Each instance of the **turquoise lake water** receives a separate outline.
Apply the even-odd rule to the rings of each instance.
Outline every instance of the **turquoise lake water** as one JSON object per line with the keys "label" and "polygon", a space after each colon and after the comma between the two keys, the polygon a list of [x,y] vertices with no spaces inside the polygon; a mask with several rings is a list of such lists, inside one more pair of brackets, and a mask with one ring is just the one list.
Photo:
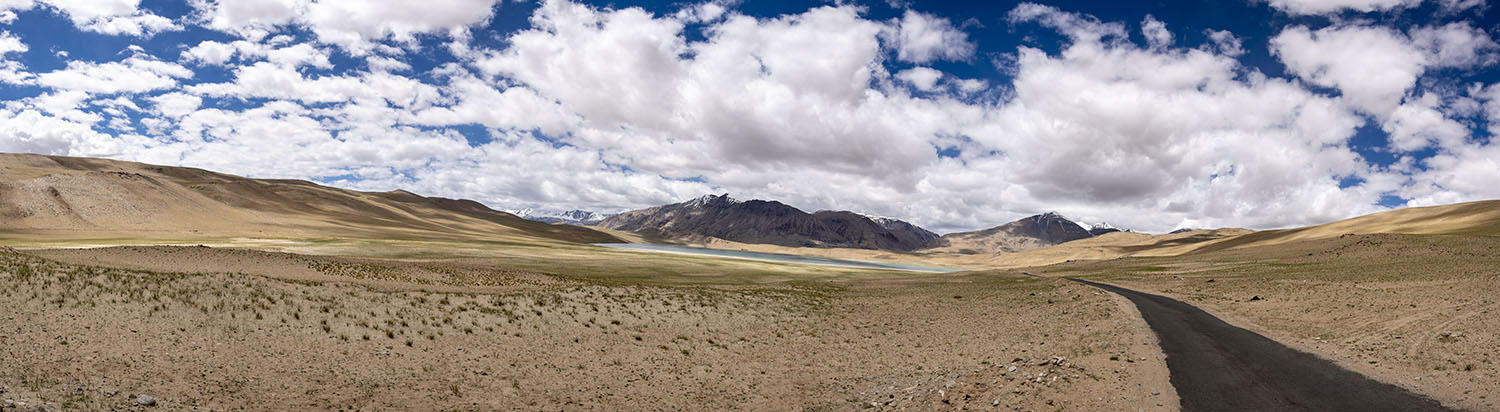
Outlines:
{"label": "turquoise lake water", "polygon": [[805,264],[884,270],[893,270],[931,272],[955,272],[960,270],[945,268],[851,260],[784,254],[712,249],[673,245],[633,243],[602,243],[594,245],[611,248],[666,252],[683,253],[730,258],[761,260]]}

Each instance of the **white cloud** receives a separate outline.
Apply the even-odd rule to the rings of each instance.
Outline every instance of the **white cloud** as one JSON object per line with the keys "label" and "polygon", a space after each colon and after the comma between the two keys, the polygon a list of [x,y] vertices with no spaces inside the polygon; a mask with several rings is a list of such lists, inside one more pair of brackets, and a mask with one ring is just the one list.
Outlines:
{"label": "white cloud", "polygon": [[0,31],[0,84],[24,85],[30,82],[33,75],[25,70],[24,64],[11,58],[12,53],[23,53],[29,50],[28,46],[17,37],[8,32]]}
{"label": "white cloud", "polygon": [[236,52],[236,48],[233,44],[214,41],[210,40],[206,40],[182,52],[182,57],[184,61],[193,62],[210,65],[222,65],[228,62],[233,57]]}
{"label": "white cloud", "polygon": [[70,61],[65,69],[58,70],[37,75],[37,84],[50,88],[107,94],[118,93],[133,93],[164,89],[175,87],[179,78],[191,78],[194,72],[184,67],[173,63],[156,60],[147,56],[137,55],[118,62],[96,63],[77,61]]}
{"label": "white cloud", "polygon": [[902,17],[897,35],[897,55],[900,60],[918,63],[927,63],[937,60],[952,60],[959,61],[969,59],[975,52],[975,45],[968,40],[967,34],[955,27],[948,19],[914,11],[908,9]]}
{"label": "white cloud", "polygon": [[1382,117],[1394,110],[1424,71],[1428,61],[1426,55],[1414,46],[1400,33],[1386,28],[1362,26],[1332,26],[1314,31],[1302,26],[1293,26],[1282,31],[1271,40],[1270,45],[1273,52],[1294,74],[1316,85],[1337,88],[1351,105],[1369,114]]}
{"label": "white cloud", "polygon": [[1270,6],[1286,13],[1297,15],[1330,14],[1347,10],[1361,12],[1384,11],[1401,8],[1407,8],[1414,7],[1420,4],[1423,0],[1267,0]]}
{"label": "white cloud", "polygon": [[357,73],[352,75],[305,76],[294,67],[268,62],[260,62],[236,68],[234,81],[221,83],[200,83],[185,87],[187,92],[209,96],[242,99],[266,99],[296,101],[306,103],[338,103],[343,102],[374,101],[406,108],[422,108],[433,102],[438,94],[437,88],[406,77],[380,72]]}
{"label": "white cloud", "polygon": [[366,62],[371,71],[410,71],[412,67],[408,64],[399,60],[388,57],[371,55],[365,58]]}
{"label": "white cloud", "polygon": [[1500,48],[1485,31],[1472,27],[1466,22],[1452,23],[1442,26],[1430,26],[1414,28],[1410,33],[1411,42],[1419,49],[1425,52],[1431,65],[1437,67],[1455,67],[1464,68],[1480,65],[1487,65],[1495,63],[1497,59],[1495,52]]}
{"label": "white cloud", "polygon": [[[1334,15],[1346,12],[1368,13],[1373,12],[1388,12],[1417,7],[1422,4],[1424,0],[1259,0],[1269,4],[1273,8],[1291,15]],[[1435,0],[1440,8],[1448,13],[1454,13],[1478,7],[1482,8],[1486,4],[1486,0]]]}
{"label": "white cloud", "polygon": [[8,32],[0,31],[0,56],[7,55],[11,53],[22,53],[28,51],[30,48],[17,37]]}
{"label": "white cloud", "polygon": [[1419,98],[1412,99],[1396,109],[1382,126],[1389,136],[1391,148],[1397,151],[1414,151],[1436,144],[1443,147],[1456,147],[1463,143],[1470,133],[1468,127],[1448,118],[1440,109],[1437,96],[1433,94],[1426,94]]}
{"label": "white cloud", "polygon": [[[1374,174],[1345,144],[1362,120],[1337,102],[1287,82],[1254,73],[1241,77],[1242,67],[1232,57],[1197,49],[1143,48],[1117,39],[1117,26],[1044,6],[1024,5],[1012,12],[1012,22],[1034,21],[1056,28],[1074,41],[1055,57],[1035,49],[1022,49],[1016,61],[1015,96],[980,126],[965,131],[982,150],[966,150],[962,161],[926,175],[935,192],[957,195],[933,210],[946,210],[950,221],[991,215],[995,204],[985,196],[1003,196],[1015,211],[1061,210],[1078,216],[1098,216],[1148,230],[1232,224],[1271,227],[1326,221],[1372,210],[1381,189],[1372,185],[1340,189],[1337,176]],[[988,176],[1006,176],[1000,182]],[[1001,155],[978,155],[994,151]]]}
{"label": "white cloud", "polygon": [[295,69],[304,66],[328,69],[333,67],[326,51],[311,44],[301,43],[283,47],[277,47],[283,43],[272,39],[263,43],[259,43],[243,40],[226,43],[211,41],[204,41],[182,53],[182,60],[209,65],[225,65],[233,61],[238,57],[239,62],[252,62],[262,59],[283,67]]}
{"label": "white cloud", "polygon": [[1205,34],[1210,40],[1216,51],[1220,54],[1232,57],[1237,57],[1246,53],[1242,45],[1242,40],[1227,30],[1205,30]]}
{"label": "white cloud", "polygon": [[1165,23],[1156,19],[1148,14],[1142,23],[1142,33],[1151,48],[1159,49],[1172,46],[1174,36],[1166,27]]}
{"label": "white cloud", "polygon": [[445,33],[449,30],[485,21],[493,15],[498,0],[432,0],[424,1],[378,0],[201,0],[193,3],[199,17],[208,27],[238,34],[252,40],[258,40],[279,30],[279,26],[298,25],[311,30],[322,42],[336,44],[357,55],[367,54],[378,46],[373,42],[385,40],[407,43],[413,42],[416,34],[431,33]]}
{"label": "white cloud", "polygon": [[67,16],[76,27],[82,30],[112,35],[124,35],[150,37],[159,32],[183,30],[181,26],[161,16],[139,9],[140,0],[39,0]]}
{"label": "white cloud", "polygon": [[203,101],[200,97],[178,92],[172,92],[149,98],[151,99],[157,112],[172,118],[178,118],[197,110]]}
{"label": "white cloud", "polygon": [[1076,44],[1084,44],[1095,43],[1108,38],[1126,38],[1125,25],[1118,23],[1105,23],[1092,16],[1072,13],[1065,13],[1054,7],[1033,3],[1020,3],[1007,14],[1007,20],[1013,24],[1031,22],[1052,28],[1069,37]]}
{"label": "white cloud", "polygon": [[924,91],[933,91],[937,86],[938,81],[943,77],[943,73],[937,70],[925,67],[915,67],[915,68],[904,70],[896,74],[897,78],[910,83],[918,89]]}

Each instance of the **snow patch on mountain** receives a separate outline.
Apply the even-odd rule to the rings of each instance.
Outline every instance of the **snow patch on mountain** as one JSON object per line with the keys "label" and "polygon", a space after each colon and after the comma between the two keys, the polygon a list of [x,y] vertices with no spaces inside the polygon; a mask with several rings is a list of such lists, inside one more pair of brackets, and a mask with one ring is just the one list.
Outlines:
{"label": "snow patch on mountain", "polygon": [[592,211],[584,210],[552,211],[527,208],[508,211],[525,219],[547,223],[559,223],[579,225],[593,225],[615,214],[604,214]]}

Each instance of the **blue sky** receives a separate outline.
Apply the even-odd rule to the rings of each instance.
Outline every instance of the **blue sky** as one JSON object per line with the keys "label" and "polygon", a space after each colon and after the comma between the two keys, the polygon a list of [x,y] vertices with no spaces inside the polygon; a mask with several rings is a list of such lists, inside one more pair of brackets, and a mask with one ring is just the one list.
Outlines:
{"label": "blue sky", "polygon": [[808,210],[845,209],[906,219],[941,232],[986,227],[1045,210],[1146,231],[1215,226],[1266,228],[1319,223],[1393,207],[1444,204],[1500,196],[1500,148],[1490,142],[1500,123],[1499,15],[1483,0],[1313,0],[1134,2],[789,2],[576,2],[247,0],[221,3],[143,0],[0,0],[0,151],[101,157],[204,168],[255,177],[296,178],[363,190],[405,189],[428,195],[473,198],[498,209],[617,211],[688,199],[709,192],[779,200]]}

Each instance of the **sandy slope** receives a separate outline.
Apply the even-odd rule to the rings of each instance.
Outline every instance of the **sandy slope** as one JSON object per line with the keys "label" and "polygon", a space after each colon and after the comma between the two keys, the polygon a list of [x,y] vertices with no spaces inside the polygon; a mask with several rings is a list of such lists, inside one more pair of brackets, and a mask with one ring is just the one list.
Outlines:
{"label": "sandy slope", "polygon": [[542,224],[490,209],[474,201],[424,197],[401,191],[374,193],[331,188],[303,181],[251,179],[190,168],[167,167],[111,160],[0,153],[0,235],[21,238],[205,238],[239,236],[278,237],[339,236],[368,237],[423,237],[528,241],[604,242],[617,240],[612,236],[577,226]]}
{"label": "sandy slope", "polygon": [[1259,246],[1284,244],[1303,240],[1330,239],[1349,234],[1391,233],[1396,234],[1433,234],[1495,236],[1500,235],[1500,200],[1490,200],[1438,206],[1405,208],[1362,216],[1321,225],[1289,229],[1263,231],[1214,242],[1206,242],[1190,250],[1202,252]]}

